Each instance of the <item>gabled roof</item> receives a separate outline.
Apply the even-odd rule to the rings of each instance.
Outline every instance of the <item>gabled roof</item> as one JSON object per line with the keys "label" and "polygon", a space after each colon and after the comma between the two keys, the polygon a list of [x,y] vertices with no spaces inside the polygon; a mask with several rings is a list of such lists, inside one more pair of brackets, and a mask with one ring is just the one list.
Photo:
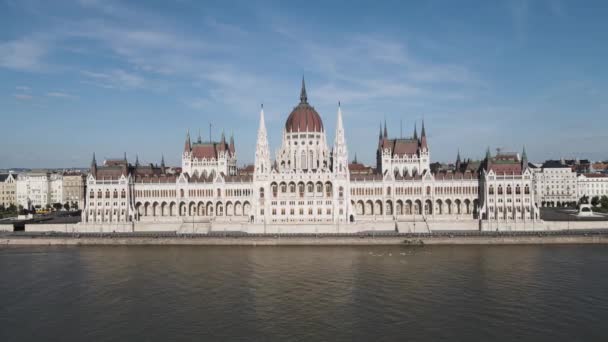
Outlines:
{"label": "gabled roof", "polygon": [[381,143],[382,150],[387,148],[391,149],[393,156],[409,156],[417,154],[418,150],[419,144],[417,139],[383,139]]}

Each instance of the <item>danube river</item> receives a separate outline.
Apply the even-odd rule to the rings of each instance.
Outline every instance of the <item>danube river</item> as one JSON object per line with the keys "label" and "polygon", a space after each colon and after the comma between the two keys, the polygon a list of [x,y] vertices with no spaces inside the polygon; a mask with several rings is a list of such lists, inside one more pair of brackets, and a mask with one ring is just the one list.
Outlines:
{"label": "danube river", "polygon": [[608,337],[608,246],[463,246],[407,247],[165,247],[0,247],[0,341],[241,341],[605,341]]}

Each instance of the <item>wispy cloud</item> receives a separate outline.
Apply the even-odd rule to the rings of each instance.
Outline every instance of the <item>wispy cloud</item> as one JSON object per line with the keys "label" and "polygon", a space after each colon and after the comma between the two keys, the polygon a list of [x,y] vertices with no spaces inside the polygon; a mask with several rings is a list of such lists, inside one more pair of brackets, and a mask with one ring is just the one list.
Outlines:
{"label": "wispy cloud", "polygon": [[22,93],[20,94],[13,94],[13,97],[17,99],[17,100],[24,101],[28,101],[33,99],[33,96],[28,94],[24,94]]}
{"label": "wispy cloud", "polygon": [[65,92],[49,92],[45,94],[47,97],[60,98],[74,98],[77,97],[73,95]]}
{"label": "wispy cloud", "polygon": [[136,74],[127,72],[121,69],[116,69],[105,72],[96,72],[84,70],[80,72],[89,80],[84,82],[86,83],[109,89],[129,89],[140,88],[145,85],[145,78]]}
{"label": "wispy cloud", "polygon": [[27,71],[42,71],[46,66],[44,59],[48,51],[48,42],[44,39],[37,36],[33,36],[24,38],[0,43],[0,67],[16,70]]}

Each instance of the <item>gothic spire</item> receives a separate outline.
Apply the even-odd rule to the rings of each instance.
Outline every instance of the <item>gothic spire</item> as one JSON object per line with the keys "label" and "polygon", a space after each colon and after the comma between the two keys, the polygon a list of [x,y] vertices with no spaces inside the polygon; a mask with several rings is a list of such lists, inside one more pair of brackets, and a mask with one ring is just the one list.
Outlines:
{"label": "gothic spire", "polygon": [[486,160],[488,160],[489,161],[491,157],[490,149],[488,145],[486,152],[486,157],[485,155]]}
{"label": "gothic spire", "polygon": [[140,165],[138,157],[138,154],[136,154],[136,158],[135,165],[136,167]]}
{"label": "gothic spire", "polygon": [[379,140],[382,140],[383,138],[382,125],[381,121],[379,127]]}
{"label": "gothic spire", "polygon": [[184,147],[184,152],[190,152],[191,150],[191,144],[189,130],[188,128],[185,144]]}
{"label": "gothic spire", "polygon": [[126,152],[124,152],[123,159],[126,163],[127,161],[127,156]]}
{"label": "gothic spire", "polygon": [[165,166],[165,164],[164,155],[161,155],[161,167],[164,168]]}
{"label": "gothic spire", "polygon": [[460,170],[461,162],[461,158],[459,150],[458,149],[457,156],[455,164],[455,168],[457,172],[458,171]]}
{"label": "gothic spire", "polygon": [[343,125],[343,120],[341,107],[339,102],[337,117],[336,129],[334,145],[333,152],[333,156],[332,169],[334,173],[339,173],[345,175],[348,171],[348,155],[346,142],[345,133]]}
{"label": "gothic spire", "polygon": [[525,145],[523,146],[522,157],[522,169],[524,169],[528,167],[528,160]]}
{"label": "gothic spire", "polygon": [[417,125],[415,122],[414,129],[414,134],[413,138],[417,140],[418,138],[417,129]]}
{"label": "gothic spire", "polygon": [[302,78],[301,94],[300,97],[301,103],[307,104],[307,95],[305,85],[304,75]]}
{"label": "gothic spire", "polygon": [[229,149],[231,153],[233,153],[235,152],[234,135],[232,130],[231,133],[229,145]]}
{"label": "gothic spire", "polygon": [[270,155],[266,129],[265,124],[263,105],[262,104],[260,114],[260,121],[256,146],[255,159],[254,177],[255,177],[269,173],[271,165],[270,160]]}
{"label": "gothic spire", "polygon": [[385,139],[388,138],[387,128],[386,119],[384,121],[384,130],[383,135]]}
{"label": "gothic spire", "polygon": [[426,137],[425,127],[424,123],[424,119],[423,118],[422,123],[421,136],[422,138]]}
{"label": "gothic spire", "polygon": [[200,143],[198,144],[202,143],[202,139],[200,127],[198,133],[198,138],[197,143]]}
{"label": "gothic spire", "polygon": [[93,153],[93,156],[91,164],[90,172],[95,178],[96,176],[97,168],[97,164],[96,160],[95,153]]}
{"label": "gothic spire", "polygon": [[424,120],[423,118],[422,123],[421,137],[421,141],[420,143],[422,148],[428,148],[427,143],[426,133],[425,129]]}

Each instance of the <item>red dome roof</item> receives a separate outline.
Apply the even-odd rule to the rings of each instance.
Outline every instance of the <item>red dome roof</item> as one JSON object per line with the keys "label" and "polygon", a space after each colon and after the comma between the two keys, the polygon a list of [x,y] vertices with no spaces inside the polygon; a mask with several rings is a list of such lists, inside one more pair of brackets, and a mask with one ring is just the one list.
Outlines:
{"label": "red dome roof", "polygon": [[323,132],[323,125],[322,120],[319,115],[314,108],[306,103],[301,103],[292,111],[287,120],[285,127],[287,132]]}
{"label": "red dome roof", "polygon": [[293,109],[286,122],[285,128],[287,132],[323,132],[323,124],[320,116],[313,107],[308,104],[306,91],[304,81],[302,78],[302,86],[300,100],[300,104]]}

